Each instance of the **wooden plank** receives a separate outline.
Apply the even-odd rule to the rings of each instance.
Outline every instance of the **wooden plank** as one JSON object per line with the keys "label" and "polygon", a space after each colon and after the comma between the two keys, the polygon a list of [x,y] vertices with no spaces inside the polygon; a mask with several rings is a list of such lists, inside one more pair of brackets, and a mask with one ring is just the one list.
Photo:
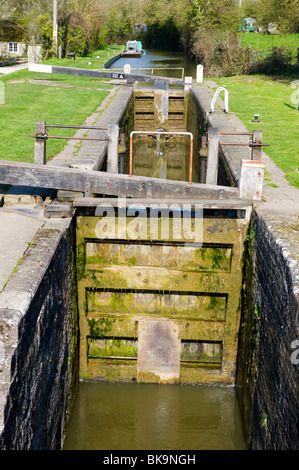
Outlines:
{"label": "wooden plank", "polygon": [[122,196],[144,198],[171,198],[188,199],[192,198],[213,199],[220,199],[239,198],[239,193],[237,188],[222,186],[215,186],[196,183],[188,184],[187,182],[137,176],[129,177],[128,175],[105,173],[107,172],[80,170],[76,169],[17,162],[0,161],[0,183],[23,186],[27,186],[83,192],[85,195],[87,185],[91,194],[99,194],[115,196]]}
{"label": "wooden plank", "polygon": [[94,207],[107,204],[108,206],[117,207],[127,207],[137,205],[148,207],[152,204],[159,205],[164,204],[168,206],[172,204],[180,204],[181,207],[184,204],[192,204],[190,206],[201,205],[205,208],[220,209],[247,209],[251,202],[249,201],[238,199],[215,200],[195,199],[157,199],[127,198],[120,199],[116,198],[101,198],[79,197],[74,199],[73,203],[73,207],[83,208]]}

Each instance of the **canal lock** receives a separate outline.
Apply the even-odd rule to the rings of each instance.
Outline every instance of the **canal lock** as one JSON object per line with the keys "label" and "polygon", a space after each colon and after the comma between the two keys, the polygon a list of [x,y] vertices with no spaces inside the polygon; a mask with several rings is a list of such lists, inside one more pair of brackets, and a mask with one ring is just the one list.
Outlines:
{"label": "canal lock", "polygon": [[[196,227],[201,234],[201,238],[193,243],[182,235],[183,214],[181,200],[174,201],[165,209],[165,201],[142,200],[142,211],[133,212],[133,207],[119,208],[116,198],[113,204],[107,203],[107,211],[98,216],[96,208],[77,209],[76,230],[79,319],[80,323],[80,379],[85,380],[108,381],[131,381],[157,383],[180,383],[231,384],[235,382],[242,281],[242,257],[251,209],[247,204],[216,207],[218,202],[202,204],[199,211],[194,200],[189,209],[190,221],[193,232]],[[200,182],[205,164],[205,155],[201,160],[200,143],[205,123],[201,123],[189,92],[162,86],[154,88],[136,88],[124,124],[127,152],[124,163],[124,170],[126,174],[186,181]],[[142,218],[142,228],[137,235],[129,236],[130,227],[136,227]],[[159,227],[153,237],[150,224],[154,217]],[[98,234],[103,226],[117,228],[110,233]],[[127,226],[120,237],[118,225]],[[168,224],[168,231],[163,234],[162,225]],[[190,154],[191,135],[195,146]],[[179,226],[180,236],[173,230]],[[153,213],[151,205],[158,202]]]}

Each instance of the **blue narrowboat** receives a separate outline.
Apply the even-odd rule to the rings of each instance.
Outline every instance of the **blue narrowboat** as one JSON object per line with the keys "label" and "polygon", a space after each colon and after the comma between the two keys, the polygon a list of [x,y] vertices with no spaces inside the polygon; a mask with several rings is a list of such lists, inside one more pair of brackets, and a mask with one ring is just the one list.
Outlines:
{"label": "blue narrowboat", "polygon": [[128,41],[126,44],[126,48],[125,51],[122,52],[122,57],[141,57],[143,53],[142,45],[141,41],[137,41],[136,40],[132,41]]}

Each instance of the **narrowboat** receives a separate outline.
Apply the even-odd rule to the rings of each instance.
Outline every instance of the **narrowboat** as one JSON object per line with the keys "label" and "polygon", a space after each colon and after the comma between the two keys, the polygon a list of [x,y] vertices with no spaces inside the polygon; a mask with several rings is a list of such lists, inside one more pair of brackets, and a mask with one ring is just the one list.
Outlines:
{"label": "narrowboat", "polygon": [[143,53],[142,45],[141,41],[137,41],[135,40],[133,41],[128,41],[126,44],[126,49],[121,53],[122,57],[141,57]]}

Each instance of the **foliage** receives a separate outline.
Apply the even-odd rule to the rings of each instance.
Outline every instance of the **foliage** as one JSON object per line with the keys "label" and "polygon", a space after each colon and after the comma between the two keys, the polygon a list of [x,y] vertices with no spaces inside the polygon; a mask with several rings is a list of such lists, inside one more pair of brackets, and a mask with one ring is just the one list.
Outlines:
{"label": "foliage", "polygon": [[86,55],[86,54],[88,50],[88,40],[82,28],[80,27],[71,27],[68,29],[67,40],[67,49],[69,52],[73,52],[81,55],[82,56]]}
{"label": "foliage", "polygon": [[291,51],[287,50],[283,48],[273,48],[272,52],[267,56],[263,59],[259,59],[250,69],[251,73],[260,73],[270,75],[281,75],[289,71],[292,72],[292,65],[293,59]]}
{"label": "foliage", "polygon": [[[269,53],[258,55],[245,45],[242,37],[243,49],[237,33],[240,20],[245,16],[252,16],[267,30],[272,23],[277,24],[280,32],[299,32],[299,0],[242,0],[242,6],[235,0],[141,0],[67,0],[58,0],[58,44],[62,49],[62,57],[68,52],[74,52],[78,55],[84,56],[99,48],[103,49],[106,44],[118,43],[123,44],[129,39],[141,39],[146,48],[174,49],[193,54],[213,75],[232,75],[238,73],[249,73],[252,64],[261,65],[260,69],[265,73],[269,70],[280,70],[289,68],[285,50],[273,52],[272,58],[266,58]],[[9,40],[24,40],[28,42],[33,37],[38,42],[42,43],[46,59],[56,55],[52,42],[53,18],[53,2],[46,0],[0,0],[0,39]],[[147,31],[136,29],[137,24],[147,25]],[[258,37],[262,35],[251,34],[251,41],[258,41]],[[285,46],[275,44],[268,49]],[[298,43],[291,47],[297,50]],[[260,64],[265,57],[265,65]]]}
{"label": "foliage", "polygon": [[240,10],[237,3],[229,0],[196,0],[196,7],[197,11],[196,22],[196,30],[194,34],[194,42],[192,46],[192,51],[199,61],[205,68],[206,74],[216,76],[224,75],[225,76],[246,73],[248,65],[252,62],[251,51],[247,48],[242,47],[241,43],[237,35],[237,32],[240,21]]}
{"label": "foliage", "polygon": [[269,27],[275,25],[280,33],[299,33],[299,0],[243,0],[242,7],[242,17],[254,17],[257,21],[259,25],[267,31]]}
{"label": "foliage", "polygon": [[199,27],[205,29],[217,31],[235,31],[238,29],[240,18],[240,12],[236,2],[232,2],[231,0],[215,0],[211,1],[207,0],[201,0],[202,18]]}
{"label": "foliage", "polygon": [[275,24],[281,33],[299,33],[299,0],[257,0],[254,13],[258,23],[262,26],[267,30],[271,24]]}
{"label": "foliage", "polygon": [[248,69],[252,62],[252,54],[250,48],[243,48],[235,33],[223,32],[216,32],[212,30],[200,29],[195,36],[195,43],[193,47],[193,51],[199,61],[205,68],[205,74],[211,76],[228,76],[247,73]]}

